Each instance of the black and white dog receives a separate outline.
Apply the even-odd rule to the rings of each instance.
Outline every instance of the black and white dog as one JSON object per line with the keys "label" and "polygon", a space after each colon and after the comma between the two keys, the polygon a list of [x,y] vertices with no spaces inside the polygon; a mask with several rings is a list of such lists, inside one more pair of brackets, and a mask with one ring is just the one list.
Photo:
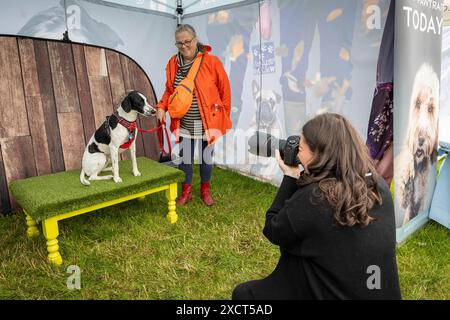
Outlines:
{"label": "black and white dog", "polygon": [[[98,128],[87,144],[83,155],[80,182],[85,185],[91,185],[86,176],[91,180],[104,180],[113,179],[115,183],[123,182],[119,175],[119,167],[118,162],[120,153],[129,148],[131,157],[133,174],[135,176],[141,175],[137,167],[135,139],[137,133],[136,122],[138,114],[146,116],[154,116],[156,113],[156,109],[148,104],[146,97],[141,93],[137,91],[131,91],[122,101],[116,112],[107,118],[100,128]],[[113,175],[99,176],[101,171],[112,171]],[[112,167],[107,167],[108,163],[112,163]]]}

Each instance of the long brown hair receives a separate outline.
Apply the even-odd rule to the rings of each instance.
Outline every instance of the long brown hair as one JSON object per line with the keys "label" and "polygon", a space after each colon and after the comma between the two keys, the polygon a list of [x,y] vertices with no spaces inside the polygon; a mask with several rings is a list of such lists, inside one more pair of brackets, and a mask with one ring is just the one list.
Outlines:
{"label": "long brown hair", "polygon": [[335,219],[339,225],[346,226],[360,225],[365,227],[376,219],[369,216],[369,210],[377,203],[381,204],[381,197],[377,188],[378,175],[366,147],[358,133],[350,123],[341,115],[330,113],[326,113],[309,120],[302,129],[302,138],[314,154],[313,158],[308,165],[308,173],[303,172],[297,183],[302,186],[317,182],[318,186],[313,195],[326,199],[333,209]]}

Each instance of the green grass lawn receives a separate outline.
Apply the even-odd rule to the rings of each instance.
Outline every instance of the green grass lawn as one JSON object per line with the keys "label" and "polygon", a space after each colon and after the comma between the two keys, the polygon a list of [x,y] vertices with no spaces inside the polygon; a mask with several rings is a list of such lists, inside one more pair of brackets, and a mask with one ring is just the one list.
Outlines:
{"label": "green grass lawn", "polygon": [[[60,268],[46,262],[46,245],[42,234],[37,238],[27,239],[24,215],[0,216],[0,299],[229,299],[234,286],[241,282],[264,277],[273,270],[278,260],[279,252],[277,247],[269,243],[262,234],[265,213],[276,193],[276,187],[218,168],[214,168],[213,195],[217,204],[211,208],[205,207],[199,198],[198,168],[195,169],[194,200],[186,206],[178,209],[179,221],[173,226],[166,221],[167,205],[163,192],[146,198],[143,202],[132,201],[60,222],[60,251],[64,260]],[[398,249],[398,263],[402,292],[404,299],[450,299],[450,230],[430,221],[425,227]],[[65,271],[70,264],[81,267],[81,290],[70,291],[65,285],[69,274]]]}

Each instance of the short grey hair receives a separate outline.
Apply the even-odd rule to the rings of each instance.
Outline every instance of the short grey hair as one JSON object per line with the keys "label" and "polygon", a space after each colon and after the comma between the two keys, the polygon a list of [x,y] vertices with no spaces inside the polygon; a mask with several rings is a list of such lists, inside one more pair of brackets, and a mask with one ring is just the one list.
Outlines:
{"label": "short grey hair", "polygon": [[189,33],[194,37],[197,37],[196,31],[195,30],[191,25],[187,24],[182,24],[176,29],[175,34],[176,35],[182,32],[186,32],[185,31]]}
{"label": "short grey hair", "polygon": [[[183,32],[187,32],[191,34],[194,37],[198,39],[195,29],[190,25],[188,24],[182,24],[177,28],[175,32],[175,36],[180,33]],[[204,45],[199,41],[198,42],[197,47],[200,52],[204,52],[206,49]]]}

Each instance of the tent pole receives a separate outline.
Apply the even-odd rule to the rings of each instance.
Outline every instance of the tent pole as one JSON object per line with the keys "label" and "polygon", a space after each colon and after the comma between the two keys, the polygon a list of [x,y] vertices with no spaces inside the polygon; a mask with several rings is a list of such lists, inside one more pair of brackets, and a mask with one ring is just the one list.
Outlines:
{"label": "tent pole", "polygon": [[177,26],[180,26],[182,23],[182,17],[183,13],[182,0],[177,0],[177,6],[176,10],[177,16]]}

